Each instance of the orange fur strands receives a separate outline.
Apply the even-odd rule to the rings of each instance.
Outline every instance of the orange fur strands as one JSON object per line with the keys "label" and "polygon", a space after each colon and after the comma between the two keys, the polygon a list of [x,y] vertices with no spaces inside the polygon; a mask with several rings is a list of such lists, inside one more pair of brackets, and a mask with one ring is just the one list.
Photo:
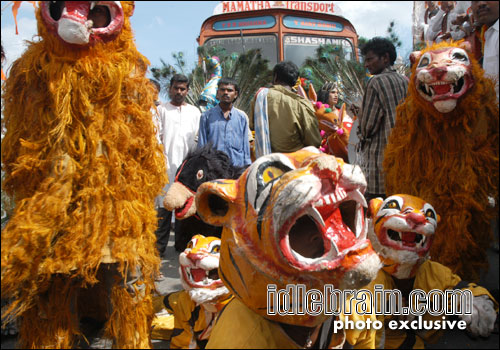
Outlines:
{"label": "orange fur strands", "polygon": [[13,297],[12,315],[22,314],[36,303],[39,295],[47,290],[53,274],[59,273],[83,280],[83,285],[97,283],[96,273],[101,263],[117,263],[122,278],[139,266],[149,289],[153,288],[153,274],[158,270],[160,261],[156,253],[154,232],[157,225],[154,199],[167,181],[162,151],[156,140],[151,111],[154,104],[154,89],[145,76],[148,60],[135,49],[129,18],[133,11],[132,2],[122,2],[125,18],[121,33],[112,41],[82,48],[69,48],[46,30],[39,9],[37,13],[40,41],[31,43],[24,55],[15,62],[4,87],[4,118],[1,125],[8,130],[2,142],[2,160],[5,173],[4,190],[15,198],[16,208],[13,216],[2,233],[1,261],[2,275],[2,296]]}
{"label": "orange fur strands", "polygon": [[[386,194],[405,193],[422,198],[432,204],[441,215],[442,221],[438,227],[431,251],[431,258],[449,267],[464,278],[475,281],[479,279],[480,268],[487,268],[486,250],[491,242],[490,220],[494,212],[488,206],[488,195],[498,200],[499,160],[499,132],[498,105],[496,100],[493,82],[485,77],[478,63],[469,54],[474,85],[459,101],[454,110],[445,114],[439,112],[430,104],[424,101],[417,91],[415,84],[416,64],[414,65],[407,98],[398,108],[396,124],[389,139],[385,154],[384,168],[386,172]],[[443,43],[427,48],[425,52],[449,46],[459,47],[458,43]]]}
{"label": "orange fur strands", "polygon": [[[70,283],[60,276],[55,276],[46,294],[39,296],[37,302],[28,310],[23,315],[23,320],[20,324],[18,345],[20,349],[68,349],[72,348],[75,343],[75,334],[80,334],[78,328],[79,328],[78,321],[76,314],[71,312],[72,307],[74,307],[77,296],[78,289],[75,283]],[[45,301],[52,300],[50,304]]]}
{"label": "orange fur strands", "polygon": [[151,326],[153,318],[153,304],[151,291],[147,291],[141,295],[134,298],[124,289],[119,286],[114,286],[111,293],[111,299],[113,310],[112,314],[105,330],[105,333],[108,338],[114,339],[114,348],[121,349],[135,349],[152,348],[152,344],[150,340]]}

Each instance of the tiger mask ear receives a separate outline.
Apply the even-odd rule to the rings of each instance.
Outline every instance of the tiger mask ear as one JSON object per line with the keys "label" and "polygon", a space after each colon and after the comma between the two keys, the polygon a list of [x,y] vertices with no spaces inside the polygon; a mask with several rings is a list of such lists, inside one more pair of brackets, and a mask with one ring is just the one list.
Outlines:
{"label": "tiger mask ear", "polygon": [[459,43],[459,45],[462,49],[466,50],[469,54],[472,54],[473,52],[472,47],[469,41],[463,41]]}
{"label": "tiger mask ear", "polygon": [[317,102],[317,94],[312,83],[310,83],[308,93],[309,100],[314,103]]}
{"label": "tiger mask ear", "polygon": [[195,201],[196,200],[197,211],[203,221],[211,225],[218,226],[228,226],[235,209],[234,203],[236,199],[237,189],[237,180],[217,180],[203,183],[197,190]]}
{"label": "tiger mask ear", "polygon": [[412,66],[417,63],[422,55],[422,52],[420,51],[415,51],[410,54],[410,58],[411,66]]}
{"label": "tiger mask ear", "polygon": [[367,218],[372,218],[376,215],[380,208],[384,200],[382,198],[378,197],[371,200],[370,200],[368,207],[367,214]]}

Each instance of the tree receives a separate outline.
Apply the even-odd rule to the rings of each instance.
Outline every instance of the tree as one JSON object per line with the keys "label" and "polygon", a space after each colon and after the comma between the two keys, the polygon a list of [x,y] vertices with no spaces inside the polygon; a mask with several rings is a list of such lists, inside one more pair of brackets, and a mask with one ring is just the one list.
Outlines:
{"label": "tree", "polygon": [[364,37],[360,36],[358,39],[358,47],[360,48],[364,46],[368,41],[370,39],[368,39]]}
{"label": "tree", "polygon": [[402,46],[402,43],[395,31],[395,21],[391,21],[388,28],[387,29],[387,34],[388,34],[387,38],[393,43],[396,48],[398,48]]}
{"label": "tree", "polygon": [[170,82],[171,77],[176,74],[180,73],[189,77],[192,72],[186,73],[186,63],[184,59],[184,52],[178,52],[176,53],[172,53],[172,57],[174,60],[174,65],[168,64],[164,60],[160,58],[162,66],[158,67],[152,67],[151,72],[155,80],[160,83],[160,94],[164,96],[168,97],[168,90]]}

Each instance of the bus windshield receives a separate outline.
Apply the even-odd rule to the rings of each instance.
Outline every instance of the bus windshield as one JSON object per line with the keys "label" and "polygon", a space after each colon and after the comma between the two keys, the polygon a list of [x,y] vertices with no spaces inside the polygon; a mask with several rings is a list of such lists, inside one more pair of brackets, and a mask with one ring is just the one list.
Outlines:
{"label": "bus windshield", "polygon": [[277,63],[278,53],[277,39],[276,35],[271,34],[269,35],[257,35],[247,36],[210,38],[206,41],[205,45],[209,47],[216,46],[224,48],[228,54],[237,53],[242,53],[251,49],[260,49],[262,56],[268,59],[271,66],[273,66]]}
{"label": "bus windshield", "polygon": [[304,63],[307,58],[312,58],[316,57],[316,50],[322,45],[333,45],[334,47],[338,47],[339,51],[343,55],[345,59],[350,60],[355,59],[353,49],[353,45],[349,39],[345,38],[335,38],[331,37],[291,35],[286,35],[284,38],[284,58],[293,62],[300,66]]}

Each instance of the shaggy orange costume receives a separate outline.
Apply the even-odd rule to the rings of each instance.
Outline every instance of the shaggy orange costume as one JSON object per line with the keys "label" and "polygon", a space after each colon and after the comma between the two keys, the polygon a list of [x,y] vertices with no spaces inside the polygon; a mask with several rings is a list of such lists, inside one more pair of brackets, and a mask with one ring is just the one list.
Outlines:
{"label": "shaggy orange costume", "polygon": [[[443,219],[437,230],[431,252],[432,259],[446,265],[463,278],[478,282],[481,268],[488,268],[486,251],[492,239],[490,221],[494,212],[488,205],[488,195],[498,200],[499,160],[499,112],[492,81],[484,77],[484,72],[472,56],[459,49],[460,43],[441,43],[432,46],[423,51],[419,62],[414,64],[406,100],[397,108],[397,119],[386,148],[384,166],[386,173],[386,193],[405,193],[423,198],[434,204],[436,211],[442,214]],[[454,59],[468,63],[465,83],[458,81],[451,88],[434,86],[430,91],[431,82],[425,87],[417,74],[422,68],[438,69],[444,81],[457,64]],[[436,110],[442,105],[430,103],[430,98],[437,102],[436,95],[453,93],[461,86],[470,87],[457,100],[451,111],[443,113]],[[444,54],[451,49],[451,59],[444,63],[433,59]]]}
{"label": "shaggy orange costume", "polygon": [[[14,300],[5,317],[21,316],[19,347],[24,348],[71,348],[79,331],[79,317],[90,316],[105,323],[105,337],[114,339],[114,346],[120,348],[150,347],[150,327],[153,314],[151,292],[160,261],[155,250],[156,213],[153,206],[155,197],[167,181],[162,152],[156,140],[151,111],[154,98],[154,91],[145,75],[148,60],[136,50],[129,20],[134,8],[133,2],[107,3],[115,7],[110,13],[121,18],[121,30],[107,40],[97,40],[91,35],[89,45],[69,45],[48,27],[42,13],[44,6],[68,6],[92,8],[89,2],[47,2],[38,6],[37,17],[40,41],[31,42],[24,55],[14,63],[4,89],[4,119],[1,126],[8,130],[2,142],[2,160],[5,173],[4,190],[15,198],[16,208],[2,235],[1,258],[1,280],[2,298],[7,297]],[[138,280],[127,291],[125,283],[132,277]]]}

